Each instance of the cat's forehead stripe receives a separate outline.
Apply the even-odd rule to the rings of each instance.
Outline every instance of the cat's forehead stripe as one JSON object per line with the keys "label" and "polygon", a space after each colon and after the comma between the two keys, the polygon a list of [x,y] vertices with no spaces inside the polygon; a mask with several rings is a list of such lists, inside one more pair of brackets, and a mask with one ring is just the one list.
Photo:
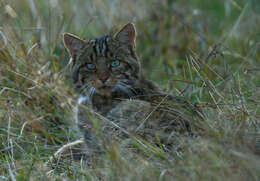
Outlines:
{"label": "cat's forehead stripe", "polygon": [[96,54],[96,56],[101,56],[105,57],[106,56],[106,52],[109,50],[107,50],[108,48],[107,44],[109,37],[110,39],[110,35],[106,35],[106,36],[101,37],[94,40],[94,48],[93,46],[94,51]]}

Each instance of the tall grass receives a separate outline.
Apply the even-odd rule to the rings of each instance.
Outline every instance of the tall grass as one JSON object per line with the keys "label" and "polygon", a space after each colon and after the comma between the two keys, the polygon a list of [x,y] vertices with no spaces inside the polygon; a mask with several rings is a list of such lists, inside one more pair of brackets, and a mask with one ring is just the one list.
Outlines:
{"label": "tall grass", "polygon": [[[260,3],[256,0],[231,0],[227,1],[211,0],[184,1],[128,0],[97,1],[71,0],[64,1],[58,0],[1,0],[0,5],[0,166],[0,180],[99,180],[246,180],[259,180],[260,176],[260,123],[260,56],[259,52],[260,38]],[[132,153],[130,149],[128,154],[121,153],[117,147],[108,148],[108,154],[104,157],[102,166],[83,167],[81,163],[71,160],[59,165],[45,166],[49,159],[60,147],[81,137],[73,121],[73,108],[77,96],[71,88],[71,83],[67,78],[69,57],[62,44],[61,34],[66,31],[87,38],[99,36],[114,30],[130,21],[135,23],[138,32],[137,43],[137,51],[146,75],[161,85],[163,89],[171,94],[184,96],[197,104],[205,112],[204,130],[200,137],[181,140],[180,148],[174,148],[171,154],[165,153],[161,150],[158,155],[145,149],[143,153]]]}

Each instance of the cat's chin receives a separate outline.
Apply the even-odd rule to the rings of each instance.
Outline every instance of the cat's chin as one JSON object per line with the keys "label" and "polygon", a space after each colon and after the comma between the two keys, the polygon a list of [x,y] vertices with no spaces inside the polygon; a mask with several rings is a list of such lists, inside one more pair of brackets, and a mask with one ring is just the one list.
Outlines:
{"label": "cat's chin", "polygon": [[104,86],[97,89],[98,90],[98,94],[99,94],[106,97],[111,97],[112,95],[112,87]]}

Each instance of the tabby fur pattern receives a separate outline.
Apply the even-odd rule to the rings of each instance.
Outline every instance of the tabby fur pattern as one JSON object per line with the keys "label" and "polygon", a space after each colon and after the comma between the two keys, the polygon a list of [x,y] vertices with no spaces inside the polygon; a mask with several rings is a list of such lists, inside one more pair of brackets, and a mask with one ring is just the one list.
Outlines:
{"label": "tabby fur pattern", "polygon": [[[76,114],[78,127],[84,135],[87,148],[86,149],[89,154],[95,154],[104,151],[101,145],[107,142],[115,139],[128,137],[130,135],[137,135],[154,145],[160,138],[162,144],[171,145],[173,135],[190,133],[192,128],[189,123],[193,116],[187,114],[187,110],[194,112],[193,107],[184,100],[170,96],[160,90],[156,84],[144,77],[140,63],[135,51],[136,32],[135,27],[132,23],[128,23],[117,33],[113,35],[107,35],[97,38],[88,40],[82,39],[74,35],[65,32],[63,36],[65,46],[71,55],[71,73],[74,87],[80,95],[78,102]],[[99,127],[94,122],[95,119],[99,119]],[[104,140],[102,144],[98,137]]]}

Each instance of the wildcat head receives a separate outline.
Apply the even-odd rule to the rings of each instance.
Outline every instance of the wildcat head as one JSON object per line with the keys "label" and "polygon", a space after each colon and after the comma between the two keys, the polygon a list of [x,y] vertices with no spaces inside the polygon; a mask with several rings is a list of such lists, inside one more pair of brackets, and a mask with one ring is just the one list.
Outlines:
{"label": "wildcat head", "polygon": [[64,44],[71,56],[72,62],[72,75],[74,84],[77,90],[82,94],[89,96],[93,96],[93,94],[98,94],[106,96],[110,96],[117,92],[126,94],[126,95],[130,96],[135,93],[133,87],[140,76],[140,65],[135,52],[135,47],[136,31],[134,25],[131,23],[127,23],[119,32],[114,35],[109,35],[89,40],[82,39],[74,35],[65,32],[63,35]]}

